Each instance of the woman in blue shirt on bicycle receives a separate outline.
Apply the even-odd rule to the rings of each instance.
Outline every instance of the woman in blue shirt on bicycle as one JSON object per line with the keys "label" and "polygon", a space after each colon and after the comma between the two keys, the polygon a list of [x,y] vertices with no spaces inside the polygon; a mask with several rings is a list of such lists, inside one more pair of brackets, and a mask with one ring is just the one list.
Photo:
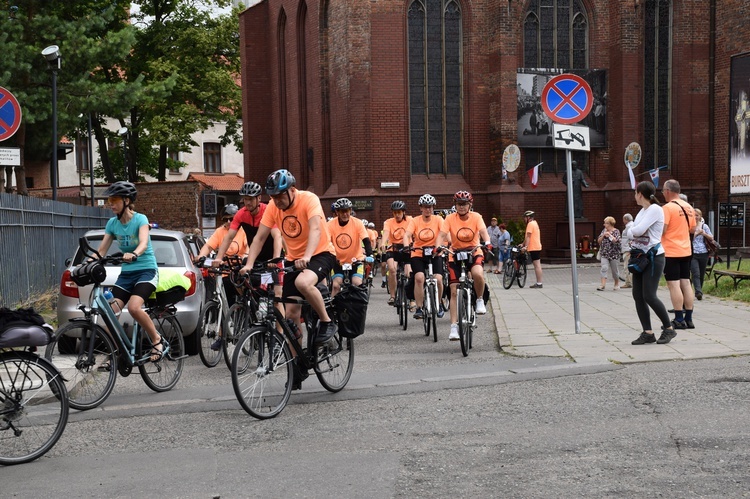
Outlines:
{"label": "woman in blue shirt on bicycle", "polygon": [[112,184],[104,193],[115,216],[108,221],[105,228],[105,234],[98,249],[99,255],[106,255],[113,240],[117,240],[120,249],[123,253],[123,268],[112,290],[116,305],[122,309],[127,302],[127,310],[136,322],[147,332],[153,345],[151,360],[155,362],[162,359],[168,350],[168,343],[161,340],[154,324],[143,308],[144,303],[155,290],[158,283],[158,269],[149,234],[150,227],[147,217],[140,213],[135,212],[133,204],[137,195],[136,187],[130,182],[119,181]]}

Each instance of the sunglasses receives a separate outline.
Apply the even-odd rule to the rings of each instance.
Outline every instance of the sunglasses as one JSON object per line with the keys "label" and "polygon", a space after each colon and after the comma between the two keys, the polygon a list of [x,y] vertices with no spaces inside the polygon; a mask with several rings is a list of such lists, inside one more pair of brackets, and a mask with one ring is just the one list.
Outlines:
{"label": "sunglasses", "polygon": [[222,219],[225,222],[229,222],[233,221],[233,217],[229,217],[229,218],[226,217]]}

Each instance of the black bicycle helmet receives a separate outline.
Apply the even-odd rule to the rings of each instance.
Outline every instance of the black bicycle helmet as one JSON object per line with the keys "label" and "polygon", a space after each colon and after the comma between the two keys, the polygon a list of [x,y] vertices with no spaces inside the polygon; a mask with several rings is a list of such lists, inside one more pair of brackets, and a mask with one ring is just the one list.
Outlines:
{"label": "black bicycle helmet", "polygon": [[224,207],[222,211],[222,217],[227,216],[235,216],[239,209],[237,205],[233,204],[229,204],[225,206]]}
{"label": "black bicycle helmet", "polygon": [[391,210],[393,211],[397,211],[401,210],[405,211],[406,209],[406,204],[404,201],[400,200],[395,200],[391,205]]}
{"label": "black bicycle helmet", "polygon": [[334,210],[340,210],[351,209],[353,206],[352,202],[347,198],[339,198],[334,204]]}
{"label": "black bicycle helmet", "polygon": [[273,196],[281,194],[287,191],[296,184],[296,179],[287,169],[279,169],[268,176],[266,183],[266,194]]}
{"label": "black bicycle helmet", "polygon": [[129,198],[133,203],[136,199],[137,195],[137,191],[136,187],[132,183],[124,181],[119,181],[110,185],[104,192],[104,196],[109,197],[116,197]]}
{"label": "black bicycle helmet", "polygon": [[250,181],[243,184],[243,185],[239,193],[240,196],[245,196],[256,197],[262,194],[262,188],[258,183]]}

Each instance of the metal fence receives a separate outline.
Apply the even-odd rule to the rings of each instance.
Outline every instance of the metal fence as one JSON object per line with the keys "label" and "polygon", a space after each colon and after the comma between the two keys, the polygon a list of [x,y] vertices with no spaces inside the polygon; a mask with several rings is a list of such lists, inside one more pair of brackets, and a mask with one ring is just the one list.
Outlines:
{"label": "metal fence", "polygon": [[102,208],[76,205],[47,199],[0,193],[0,306],[14,307],[59,286],[60,277],[65,268],[65,260],[73,255],[79,237],[89,230],[103,228],[112,214],[110,210]]}

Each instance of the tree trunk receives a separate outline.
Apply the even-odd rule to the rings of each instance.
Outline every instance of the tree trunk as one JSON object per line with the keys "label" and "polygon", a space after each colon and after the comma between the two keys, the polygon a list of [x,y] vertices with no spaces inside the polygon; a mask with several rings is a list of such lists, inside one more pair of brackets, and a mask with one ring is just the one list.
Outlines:
{"label": "tree trunk", "polygon": [[166,145],[161,145],[159,149],[158,168],[158,174],[157,181],[162,182],[166,180],[167,158],[167,153],[168,149]]}
{"label": "tree trunk", "polygon": [[99,154],[104,172],[106,182],[112,183],[116,181],[112,168],[109,157],[108,144],[103,132],[101,123],[96,114],[92,118],[92,125],[94,133],[99,149]]}

